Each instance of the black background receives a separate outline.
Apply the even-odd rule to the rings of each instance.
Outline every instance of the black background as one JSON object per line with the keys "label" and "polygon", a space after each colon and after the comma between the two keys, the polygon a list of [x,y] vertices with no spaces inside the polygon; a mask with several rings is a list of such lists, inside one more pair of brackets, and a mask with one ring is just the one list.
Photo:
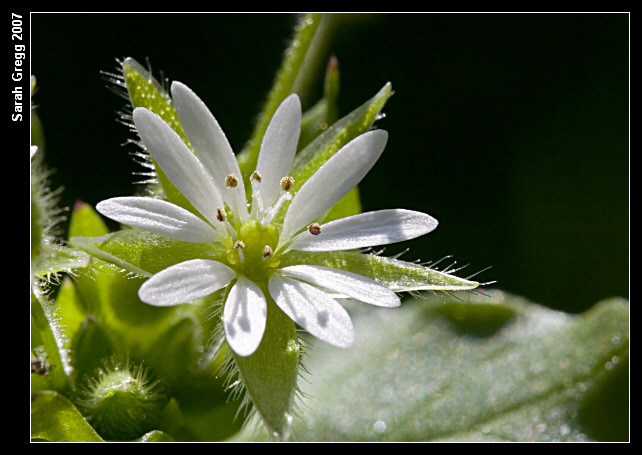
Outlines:
{"label": "black background", "polygon": [[[376,124],[391,133],[385,154],[360,186],[364,210],[401,207],[423,211],[435,216],[441,223],[435,232],[406,244],[388,247],[390,255],[411,246],[404,259],[434,260],[452,254],[458,265],[471,264],[458,274],[465,276],[492,265],[476,279],[483,281],[498,280],[495,286],[548,306],[574,312],[585,310],[602,298],[629,295],[629,18],[627,14],[357,14],[343,17],[329,48],[339,61],[341,73],[340,114],[347,114],[390,81],[395,93],[384,109],[386,117]],[[111,91],[101,71],[116,72],[116,60],[130,56],[145,64],[148,58],[154,75],[185,82],[210,106],[237,152],[246,143],[297,20],[293,14],[31,14],[31,70],[39,84],[34,100],[44,129],[46,163],[56,169],[54,184],[65,186],[62,203],[69,206],[78,199],[94,204],[103,199],[133,193],[134,172],[142,170],[129,155],[136,147],[124,144],[131,135],[116,119],[125,102]]]}

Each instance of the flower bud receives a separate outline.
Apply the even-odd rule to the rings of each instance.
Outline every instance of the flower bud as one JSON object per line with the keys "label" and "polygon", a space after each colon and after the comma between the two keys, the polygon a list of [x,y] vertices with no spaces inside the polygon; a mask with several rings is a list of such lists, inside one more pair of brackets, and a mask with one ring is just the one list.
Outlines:
{"label": "flower bud", "polygon": [[113,363],[108,366],[99,369],[96,376],[92,378],[82,397],[78,400],[80,407],[90,423],[103,438],[110,440],[132,440],[151,430],[156,423],[157,418],[167,400],[160,390],[159,382],[149,380],[147,372],[139,367]]}

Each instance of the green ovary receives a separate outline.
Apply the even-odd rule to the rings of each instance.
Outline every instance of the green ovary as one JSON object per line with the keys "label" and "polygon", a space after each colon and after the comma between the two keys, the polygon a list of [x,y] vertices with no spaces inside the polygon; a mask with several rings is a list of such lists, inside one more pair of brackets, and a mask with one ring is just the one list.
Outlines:
{"label": "green ovary", "polygon": [[263,227],[255,220],[251,220],[242,224],[237,232],[237,246],[228,252],[226,257],[230,265],[238,272],[254,282],[259,282],[267,280],[270,270],[278,267],[278,258],[270,253],[277,247],[279,236],[278,230],[274,226],[270,225]]}

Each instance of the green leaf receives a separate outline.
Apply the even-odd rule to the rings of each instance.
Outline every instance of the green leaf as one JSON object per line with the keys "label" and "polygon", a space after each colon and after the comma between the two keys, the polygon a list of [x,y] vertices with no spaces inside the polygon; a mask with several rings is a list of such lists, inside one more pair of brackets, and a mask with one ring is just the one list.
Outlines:
{"label": "green leaf", "polygon": [[357,342],[350,350],[341,350],[314,341],[307,366],[311,372],[310,384],[301,388],[310,398],[307,408],[295,422],[293,432],[300,441],[554,441],[628,440],[628,382],[629,304],[618,298],[601,302],[583,314],[575,315],[554,311],[498,291],[485,291],[488,295],[470,295],[457,301],[434,299],[405,301],[400,309],[389,310],[366,308],[362,305],[352,308]]}
{"label": "green leaf", "polygon": [[49,366],[49,372],[46,379],[48,384],[56,390],[67,390],[71,387],[70,380],[72,369],[69,357],[69,350],[70,340],[66,332],[66,328],[61,322],[59,309],[49,298],[48,293],[36,282],[32,288],[31,299],[31,316],[34,327],[38,330],[46,355],[46,361]]}
{"label": "green leaf", "polygon": [[174,442],[175,440],[171,436],[164,432],[156,430],[147,433],[136,440],[135,442]]}
{"label": "green leaf", "polygon": [[34,393],[31,398],[31,439],[37,441],[66,442],[99,442],[103,440],[93,429],[84,418],[78,409],[66,398],[56,392],[50,391]]}
{"label": "green leaf", "polygon": [[339,77],[338,60],[333,56],[329,61],[326,69],[323,98],[318,101],[315,105],[303,113],[301,125],[301,133],[298,144],[298,149],[302,149],[312,141],[317,136],[324,131],[338,119],[338,109]]}
{"label": "green leaf", "polygon": [[269,123],[277,108],[286,97],[292,93],[296,93],[303,96],[315,68],[314,62],[324,53],[322,47],[325,41],[324,35],[330,30],[325,26],[327,22],[322,14],[305,14],[295,28],[295,33],[286,52],[285,56],[276,76],[247,147],[238,156],[239,166],[246,182],[249,181],[249,175],[255,170],[262,139]]}

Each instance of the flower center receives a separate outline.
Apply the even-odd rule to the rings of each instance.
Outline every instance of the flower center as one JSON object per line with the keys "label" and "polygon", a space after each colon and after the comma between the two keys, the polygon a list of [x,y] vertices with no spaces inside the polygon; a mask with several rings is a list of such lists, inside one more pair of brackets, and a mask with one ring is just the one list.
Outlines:
{"label": "flower center", "polygon": [[272,224],[265,227],[257,220],[251,220],[242,224],[237,232],[237,239],[232,249],[228,251],[227,256],[228,263],[240,273],[253,281],[257,281],[267,277],[267,271],[278,266],[278,259],[274,254],[274,250],[278,243],[279,234],[277,229]]}

